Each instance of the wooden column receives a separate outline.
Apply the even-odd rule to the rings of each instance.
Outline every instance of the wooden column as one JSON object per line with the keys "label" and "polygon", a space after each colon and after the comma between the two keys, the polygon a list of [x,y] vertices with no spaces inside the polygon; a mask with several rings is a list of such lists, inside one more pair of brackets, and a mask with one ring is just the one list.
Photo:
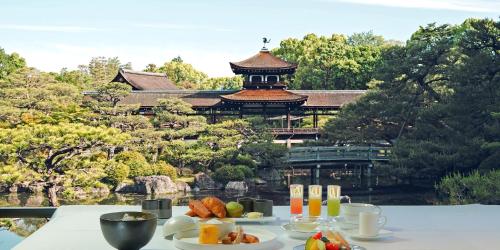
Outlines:
{"label": "wooden column", "polygon": [[313,128],[317,128],[318,126],[318,115],[316,110],[314,110],[313,113]]}
{"label": "wooden column", "polygon": [[239,118],[242,119],[243,117],[242,111],[242,107],[240,105],[239,110]]}
{"label": "wooden column", "polygon": [[288,108],[286,119],[287,119],[287,129],[290,129],[291,127],[291,122],[290,109]]}

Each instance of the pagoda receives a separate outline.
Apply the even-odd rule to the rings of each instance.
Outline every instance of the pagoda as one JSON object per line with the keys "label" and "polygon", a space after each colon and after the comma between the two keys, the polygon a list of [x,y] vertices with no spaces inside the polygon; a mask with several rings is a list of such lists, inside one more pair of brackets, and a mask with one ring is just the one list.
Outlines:
{"label": "pagoda", "polygon": [[223,105],[237,109],[240,113],[240,118],[244,114],[262,114],[266,119],[268,115],[279,115],[286,114],[287,128],[291,128],[291,119],[290,115],[291,111],[296,110],[307,101],[307,96],[294,93],[287,90],[286,85],[282,80],[284,75],[291,75],[295,73],[297,65],[285,61],[275,56],[264,46],[256,55],[242,61],[236,62],[230,62],[231,69],[236,74],[242,75],[244,78],[243,89],[235,93],[220,96]]}

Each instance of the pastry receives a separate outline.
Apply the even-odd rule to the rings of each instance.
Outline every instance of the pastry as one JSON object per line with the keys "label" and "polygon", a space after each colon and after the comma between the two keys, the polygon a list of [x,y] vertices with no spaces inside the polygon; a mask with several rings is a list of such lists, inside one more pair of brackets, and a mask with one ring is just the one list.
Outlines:
{"label": "pastry", "polygon": [[197,200],[191,200],[190,199],[189,204],[190,209],[196,213],[196,215],[202,218],[207,218],[211,217],[212,213],[207,209],[201,201]]}
{"label": "pastry", "polygon": [[205,198],[201,201],[206,208],[216,216],[219,218],[225,218],[226,216],[226,210],[225,203],[223,202],[219,199],[215,197],[211,196]]}

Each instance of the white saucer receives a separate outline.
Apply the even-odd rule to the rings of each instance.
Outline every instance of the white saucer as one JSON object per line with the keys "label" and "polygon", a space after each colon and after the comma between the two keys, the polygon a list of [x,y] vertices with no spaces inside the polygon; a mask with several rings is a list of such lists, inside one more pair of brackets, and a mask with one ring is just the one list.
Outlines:
{"label": "white saucer", "polygon": [[308,231],[294,230],[292,229],[290,224],[285,224],[281,226],[281,229],[285,231],[287,235],[291,238],[302,240],[306,240],[317,232],[317,230]]}
{"label": "white saucer", "polygon": [[359,240],[372,241],[383,239],[389,237],[393,235],[393,232],[388,230],[385,230],[383,229],[379,231],[378,235],[374,236],[366,236],[360,235],[358,230],[356,229],[354,230],[344,230],[345,233],[351,238],[355,240]]}

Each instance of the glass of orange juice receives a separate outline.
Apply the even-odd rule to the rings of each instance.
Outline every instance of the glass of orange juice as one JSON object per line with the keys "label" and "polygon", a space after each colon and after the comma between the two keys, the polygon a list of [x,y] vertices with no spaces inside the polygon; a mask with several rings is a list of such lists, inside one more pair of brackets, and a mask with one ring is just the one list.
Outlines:
{"label": "glass of orange juice", "polygon": [[294,184],[290,185],[290,212],[292,216],[301,216],[303,212],[303,185],[299,184]]}
{"label": "glass of orange juice", "polygon": [[309,204],[308,202],[309,208],[309,216],[312,217],[319,217],[321,216],[322,198],[322,186],[320,185],[309,185]]}

